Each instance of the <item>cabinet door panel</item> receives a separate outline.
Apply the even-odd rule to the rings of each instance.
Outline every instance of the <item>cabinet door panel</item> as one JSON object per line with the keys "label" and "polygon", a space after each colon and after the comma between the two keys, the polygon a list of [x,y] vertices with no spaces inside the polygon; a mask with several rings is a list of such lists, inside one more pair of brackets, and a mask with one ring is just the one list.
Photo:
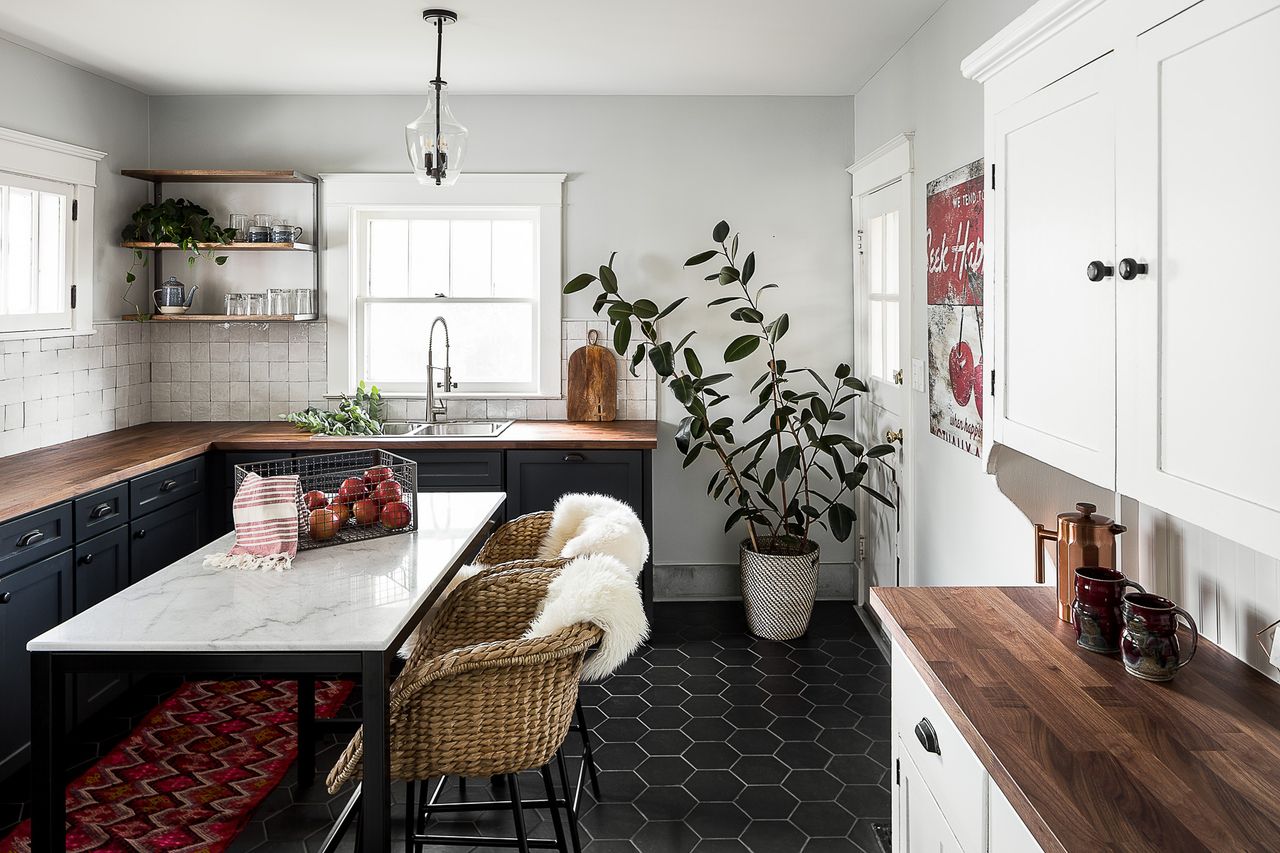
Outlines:
{"label": "cabinet door panel", "polygon": [[644,510],[642,451],[606,451],[538,450],[534,451],[508,451],[507,458],[508,517],[552,508],[559,497],[565,494],[578,492],[597,493],[616,498],[630,504],[642,518]]}
{"label": "cabinet door panel", "polygon": [[992,259],[992,295],[998,321],[993,338],[996,349],[995,439],[1104,487],[1114,484],[1114,394],[1115,322],[1114,277],[1091,282],[1085,271],[1092,260],[1114,267],[1114,154],[1113,59],[1109,54],[993,115],[992,129],[997,185],[993,194],[994,238],[1000,251]]}
{"label": "cabinet door panel", "polygon": [[130,582],[135,583],[196,550],[204,544],[205,510],[203,496],[197,495],[143,516],[131,523]]}
{"label": "cabinet door panel", "polygon": [[[81,613],[125,588],[129,583],[129,560],[130,542],[128,525],[122,525],[76,546],[73,574],[73,613]],[[127,682],[127,675],[112,673],[83,673],[75,676],[76,720],[82,721],[121,693]]]}
{"label": "cabinet door panel", "polygon": [[943,812],[935,800],[919,771],[904,750],[899,749],[901,756],[898,760],[897,771],[898,801],[892,835],[895,853],[962,853],[963,849],[954,836]]}
{"label": "cabinet door panel", "polygon": [[5,701],[0,702],[0,780],[28,760],[30,736],[30,693],[31,681],[30,658],[25,646],[31,639],[54,627],[69,615],[71,603],[71,580],[72,552],[67,550],[0,579],[0,636],[0,670],[4,679]]}
{"label": "cabinet door panel", "polygon": [[1280,107],[1267,84],[1280,78],[1280,4],[1273,0],[1207,0],[1137,37],[1126,68],[1123,101],[1132,107],[1119,138],[1120,211],[1117,253],[1148,265],[1147,272],[1117,284],[1121,323],[1119,371],[1120,431],[1119,489],[1137,499],[1275,556],[1280,556],[1280,458],[1274,450],[1274,428],[1280,417],[1280,400],[1267,382],[1274,357],[1280,292],[1269,256],[1274,238],[1275,192],[1264,172],[1280,147]]}

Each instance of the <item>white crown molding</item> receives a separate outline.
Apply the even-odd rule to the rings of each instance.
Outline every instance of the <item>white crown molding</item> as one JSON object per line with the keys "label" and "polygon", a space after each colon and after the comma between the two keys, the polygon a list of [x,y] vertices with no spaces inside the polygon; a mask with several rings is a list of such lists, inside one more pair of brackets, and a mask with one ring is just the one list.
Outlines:
{"label": "white crown molding", "polygon": [[82,158],[96,162],[106,157],[107,153],[61,141],[38,136],[7,128],[0,127],[0,140],[22,144],[30,147]]}
{"label": "white crown molding", "polygon": [[1041,0],[961,61],[960,71],[964,77],[984,82],[1062,31],[1108,0]]}
{"label": "white crown molding", "polygon": [[852,195],[856,197],[871,191],[913,172],[914,168],[913,149],[914,132],[904,132],[894,137],[859,159],[845,170],[852,176]]}

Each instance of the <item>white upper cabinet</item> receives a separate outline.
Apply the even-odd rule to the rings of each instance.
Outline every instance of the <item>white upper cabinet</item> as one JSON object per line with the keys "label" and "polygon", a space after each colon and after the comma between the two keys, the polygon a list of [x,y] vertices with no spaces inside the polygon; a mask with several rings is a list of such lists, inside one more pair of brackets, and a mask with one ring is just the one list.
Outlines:
{"label": "white upper cabinet", "polygon": [[987,157],[996,183],[987,204],[989,340],[995,383],[988,430],[993,440],[1268,554],[1280,556],[1280,453],[1273,435],[1280,418],[1280,398],[1268,379],[1280,336],[1280,277],[1271,258],[1274,162],[1280,149],[1280,101],[1273,96],[1280,67],[1280,0],[1043,0],[964,61],[963,72],[984,83]]}
{"label": "white upper cabinet", "polygon": [[1280,3],[1275,0],[1206,0],[1140,34],[1125,56],[1122,131],[1117,137],[1119,212],[1117,244],[1123,278],[1116,284],[1120,322],[1118,489],[1265,553],[1280,553],[1280,444],[1276,438],[1280,404],[1272,372],[1280,341],[1280,265],[1275,264],[1276,161],[1280,151],[1280,103],[1273,92],[1280,79]]}
{"label": "white upper cabinet", "polygon": [[1108,55],[993,113],[988,160],[994,167],[995,190],[989,196],[988,268],[992,273],[987,291],[995,308],[994,349],[996,356],[994,423],[995,440],[1095,483],[1111,488],[1115,469],[1115,241],[1114,57]]}

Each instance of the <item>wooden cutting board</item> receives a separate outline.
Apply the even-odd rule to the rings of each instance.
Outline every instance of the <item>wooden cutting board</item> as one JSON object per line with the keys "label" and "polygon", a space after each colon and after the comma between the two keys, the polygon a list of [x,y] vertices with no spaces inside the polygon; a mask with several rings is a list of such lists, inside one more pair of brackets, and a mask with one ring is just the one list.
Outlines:
{"label": "wooden cutting board", "polygon": [[612,350],[598,344],[599,334],[593,330],[589,335],[589,343],[571,354],[568,364],[566,407],[568,421],[613,421],[617,414],[617,362]]}

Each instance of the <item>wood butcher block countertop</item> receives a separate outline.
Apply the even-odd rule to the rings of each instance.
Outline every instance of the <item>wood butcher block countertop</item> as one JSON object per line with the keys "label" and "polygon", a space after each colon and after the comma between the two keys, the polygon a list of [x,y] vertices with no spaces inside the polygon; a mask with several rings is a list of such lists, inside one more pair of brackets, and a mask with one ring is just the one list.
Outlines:
{"label": "wood butcher block countertop", "polygon": [[339,438],[309,435],[285,423],[239,422],[155,423],[122,429],[0,459],[0,522],[213,450],[252,451],[350,450],[366,447],[381,447],[388,450],[494,450],[556,448],[583,450],[655,449],[656,445],[656,421],[623,421],[584,423],[561,421],[518,421],[494,438],[446,437],[419,439]]}
{"label": "wood butcher block countertop", "polygon": [[1077,648],[1071,626],[1056,620],[1056,594],[1047,588],[935,588],[874,588],[871,605],[1042,847],[1055,851],[1280,851],[1280,687],[1219,647],[1202,640],[1195,658],[1171,683],[1149,683],[1127,675],[1118,657],[1094,654]]}

